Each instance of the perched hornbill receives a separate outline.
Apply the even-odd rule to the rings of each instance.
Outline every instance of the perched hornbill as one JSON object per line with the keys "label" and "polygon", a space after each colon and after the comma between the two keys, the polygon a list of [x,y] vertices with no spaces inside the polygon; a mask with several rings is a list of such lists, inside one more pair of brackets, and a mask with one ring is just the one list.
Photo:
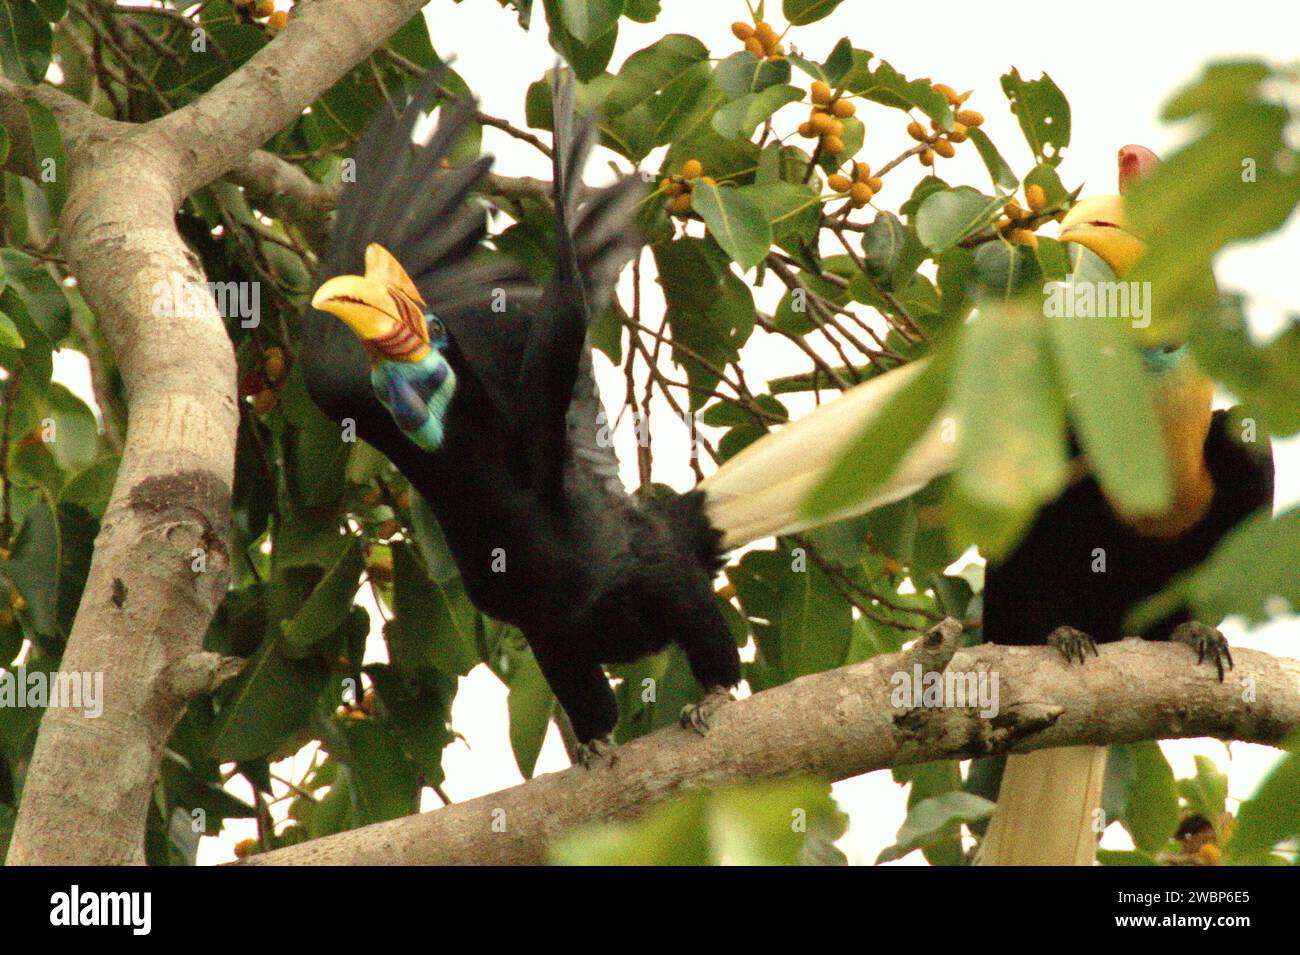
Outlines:
{"label": "perched hornbill", "polygon": [[[1146,366],[1155,379],[1155,395],[1172,473],[1173,505],[1166,515],[1142,520],[1113,508],[1095,477],[1084,475],[1042,510],[1011,554],[986,568],[983,625],[985,640],[1004,644],[1057,646],[1069,661],[1096,652],[1095,643],[1121,640],[1125,616],[1142,600],[1162,591],[1175,577],[1199,564],[1231,529],[1260,508],[1272,506],[1273,467],[1269,445],[1250,450],[1234,438],[1229,411],[1212,411],[1212,385],[1193,365],[1183,344],[1143,349]],[[996,811],[979,851],[981,864],[1092,864],[1098,839],[1092,820],[1101,798],[1106,748],[1085,746],[1041,750],[1007,758]],[[1104,196],[1080,200],[1062,222],[1061,240],[1088,246],[1121,276],[1143,252],[1142,240],[1126,230],[1122,197]],[[1183,641],[1212,662],[1221,681],[1232,659],[1222,634],[1183,609],[1139,634],[1146,639]],[[1153,153],[1137,145],[1119,150],[1120,192],[1157,161]],[[1097,572],[1097,554],[1104,554],[1104,572]]]}
{"label": "perched hornbill", "polygon": [[595,136],[594,123],[573,114],[573,78],[558,68],[553,86],[555,265],[549,284],[539,293],[517,266],[477,261],[486,225],[484,208],[469,198],[491,165],[487,156],[452,170],[444,160],[474,111],[471,103],[448,104],[428,145],[412,146],[412,129],[438,82],[428,79],[400,116],[384,115],[363,137],[355,157],[356,181],[344,188],[320,286],[304,319],[302,361],[310,394],[336,421],[354,420],[358,433],[390,459],[430,503],[473,602],[482,612],[520,627],[581,742],[584,762],[599,753],[617,721],[616,701],[601,664],[632,661],[677,642],[707,696],[683,718],[702,733],[710,713],[741,679],[737,645],[717,606],[712,584],[724,548],[799,526],[795,510],[816,476],[816,462],[830,462],[903,375],[842,398],[853,412],[827,434],[826,423],[798,424],[751,448],[694,491],[641,503],[624,492],[613,450],[599,441],[601,418],[587,335],[588,318],[608,301],[617,274],[641,244],[629,217],[641,191],[635,178],[585,193],[579,177]]}

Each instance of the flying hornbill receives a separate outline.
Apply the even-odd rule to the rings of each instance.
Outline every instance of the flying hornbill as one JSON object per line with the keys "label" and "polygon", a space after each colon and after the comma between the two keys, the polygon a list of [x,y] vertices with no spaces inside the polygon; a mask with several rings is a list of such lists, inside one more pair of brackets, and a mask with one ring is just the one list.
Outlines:
{"label": "flying hornbill", "polygon": [[[555,266],[546,289],[538,291],[520,267],[478,257],[486,229],[485,210],[470,198],[491,166],[487,156],[453,169],[446,158],[474,112],[470,103],[447,104],[427,146],[412,145],[412,130],[438,83],[437,75],[428,78],[400,115],[383,114],[363,137],[355,156],[356,181],[343,189],[321,283],[303,322],[301,361],[310,395],[330,418],[355,422],[357,433],[389,458],[425,498],[436,516],[473,603],[484,613],[519,626],[575,731],[584,763],[601,753],[617,721],[616,700],[601,664],[633,661],[677,642],[707,696],[682,717],[699,732],[741,677],[738,647],[716,603],[712,582],[727,549],[767,535],[800,529],[797,508],[822,467],[834,460],[885,398],[914,372],[909,367],[874,380],[827,406],[830,413],[794,424],[748,448],[693,491],[641,502],[624,492],[613,449],[600,440],[601,405],[593,374],[587,321],[609,301],[617,274],[642,245],[630,215],[640,196],[639,176],[590,192],[579,180],[596,133],[593,121],[573,114],[573,77],[557,67],[553,83]],[[862,504],[864,510],[910,494],[906,487]],[[927,470],[913,456],[900,473]]]}
{"label": "flying hornbill", "polygon": [[[1250,450],[1234,438],[1230,411],[1212,411],[1212,384],[1194,366],[1184,344],[1170,343],[1143,349],[1145,364],[1154,381],[1154,391],[1171,470],[1174,503],[1166,514],[1153,518],[1128,515],[1113,506],[1095,477],[1085,474],[1040,511],[1025,536],[1005,559],[986,568],[982,631],[987,642],[1022,645],[1050,644],[1081,665],[1097,643],[1122,639],[1125,615],[1144,599],[1160,592],[1177,576],[1201,563],[1231,529],[1260,508],[1272,506],[1273,470],[1270,446]],[[979,863],[1007,865],[1088,865],[1094,861],[1098,834],[1093,824],[1105,775],[1106,747],[1080,746],[1013,754],[1007,758],[996,810],[980,848]],[[1063,219],[1060,239],[1090,248],[1121,277],[1143,252],[1142,240],[1127,230],[1122,196],[1100,196],[1080,200]],[[1183,608],[1146,629],[1140,637],[1185,642],[1216,667],[1220,681],[1233,661],[1222,634]],[[1158,161],[1150,150],[1130,144],[1119,151],[1120,193]],[[1097,555],[1104,555],[1104,572],[1098,572]]]}

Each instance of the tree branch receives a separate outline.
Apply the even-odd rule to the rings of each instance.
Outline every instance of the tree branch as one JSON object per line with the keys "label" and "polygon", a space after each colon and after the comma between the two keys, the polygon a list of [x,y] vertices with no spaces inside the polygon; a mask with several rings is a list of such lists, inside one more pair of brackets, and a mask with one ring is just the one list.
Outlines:
{"label": "tree branch", "polygon": [[[707,738],[671,726],[619,748],[614,764],[590,771],[576,767],[463,803],[326,837],[250,858],[243,864],[524,864],[545,862],[548,847],[561,835],[586,823],[630,818],[693,787],[813,773],[835,781],[891,766],[1057,746],[1205,736],[1275,744],[1300,724],[1300,662],[1245,649],[1233,651],[1237,665],[1223,684],[1183,646],[1132,639],[1105,646],[1083,666],[1068,665],[1050,648],[984,645],[956,650],[960,625],[949,619],[907,651],[803,678],[721,708]],[[981,716],[977,707],[918,708],[893,706],[894,679],[919,664],[926,671],[997,676],[1001,706],[992,718]]]}

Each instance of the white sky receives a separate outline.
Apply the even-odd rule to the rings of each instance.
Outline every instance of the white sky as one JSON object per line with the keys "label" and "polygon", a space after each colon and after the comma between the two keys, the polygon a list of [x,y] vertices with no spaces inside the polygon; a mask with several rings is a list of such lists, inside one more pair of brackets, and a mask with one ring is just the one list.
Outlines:
{"label": "white sky", "polygon": [[[968,105],[985,113],[985,129],[1015,169],[1027,172],[1030,156],[997,80],[1013,64],[1028,79],[1047,69],[1072,104],[1073,136],[1060,174],[1069,187],[1086,180],[1089,192],[1115,192],[1115,150],[1132,141],[1166,153],[1180,141],[1180,132],[1157,122],[1159,106],[1209,59],[1259,55],[1293,63],[1300,29],[1300,5],[1293,0],[1264,0],[1232,9],[1204,1],[1175,4],[1098,0],[1085,4],[1016,0],[987,4],[934,0],[918,6],[847,0],[828,20],[792,31],[786,40],[820,61],[843,35],[887,60],[908,77],[926,76],[976,93]],[[438,53],[457,56],[456,66],[489,112],[523,127],[523,91],[554,63],[539,2],[530,34],[519,31],[513,14],[490,0],[434,0],[425,10]],[[454,724],[469,742],[453,744],[445,753],[446,791],[457,802],[520,782],[509,747],[505,688],[482,666],[463,680],[453,713]],[[1223,255],[1215,269],[1222,287],[1244,289],[1254,297],[1253,328],[1265,337],[1279,330],[1284,314],[1300,312],[1300,295],[1294,287],[1300,223],[1294,215],[1283,234]],[[715,56],[725,56],[740,46],[728,31],[731,21],[748,19],[743,0],[663,0],[664,13],[655,25],[622,22],[613,67],[670,31],[701,37]],[[836,785],[836,796],[851,818],[851,831],[842,843],[852,862],[869,863],[893,838],[904,817],[904,791],[882,771]],[[1232,797],[1248,796],[1277,753],[1270,748],[1235,744],[1204,740],[1163,744],[1178,776],[1192,775],[1192,754],[1205,753],[1230,773]],[[909,146],[900,112],[869,106],[858,113],[867,125],[866,145],[859,157],[877,166]],[[657,416],[655,478],[685,490],[693,481],[683,456],[670,451],[685,444],[664,413]],[[546,160],[530,147],[488,128],[484,146],[498,156],[498,172],[548,177]],[[1232,643],[1295,656],[1300,652],[1300,626],[1293,616],[1247,634],[1229,624],[1225,629]],[[765,342],[746,349],[743,360],[751,383],[790,371],[792,353],[779,344]],[[1300,500],[1300,443],[1293,441],[1278,451],[1278,508]],[[940,166],[945,179],[987,189],[988,177],[971,146],[960,146],[957,158]],[[231,858],[233,841],[253,834],[252,823],[231,824],[220,839],[204,839],[199,859],[213,863]],[[82,361],[66,353],[57,363],[59,379],[90,400]],[[622,374],[606,365],[600,369],[606,404],[614,415],[623,392]],[[539,773],[564,768],[568,761],[553,729],[538,763]],[[895,210],[911,185],[895,173],[879,203]],[[620,448],[628,483],[636,481],[629,434]],[[603,152],[588,171],[594,179],[609,175],[599,169],[612,159],[624,170],[626,161]],[[772,309],[780,291],[772,281],[758,294],[761,307]],[[661,306],[659,291],[648,282],[644,290],[649,310]],[[768,19],[781,31],[780,3],[768,0]],[[1114,826],[1103,844],[1119,848],[1128,844]],[[372,655],[380,657],[383,648],[372,639]],[[646,164],[658,168],[658,152]],[[919,852],[903,862],[921,862]]]}

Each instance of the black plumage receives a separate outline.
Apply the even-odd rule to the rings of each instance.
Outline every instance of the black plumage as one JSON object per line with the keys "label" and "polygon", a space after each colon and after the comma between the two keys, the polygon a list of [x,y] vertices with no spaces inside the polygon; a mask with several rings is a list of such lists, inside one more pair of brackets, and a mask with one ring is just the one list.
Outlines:
{"label": "black plumage", "polygon": [[[1204,443],[1204,458],[1214,490],[1207,511],[1189,528],[1176,536],[1160,537],[1141,532],[1116,514],[1093,475],[1086,475],[1069,486],[1056,500],[1042,508],[1028,532],[1008,557],[987,567],[984,592],[983,629],[987,641],[1015,645],[1042,645],[1058,627],[1072,627],[1099,643],[1112,642],[1126,636],[1122,625],[1127,614],[1143,600],[1164,590],[1173,579],[1201,563],[1228,532],[1259,509],[1272,506],[1274,474],[1270,448],[1252,451],[1233,439],[1229,411],[1214,412]],[[1192,621],[1187,607],[1149,627],[1141,636],[1154,640],[1168,640],[1179,625]]]}
{"label": "black plumage", "polygon": [[332,243],[319,278],[360,273],[366,245],[381,243],[403,264],[429,307],[448,329],[447,357],[458,382],[444,419],[445,439],[437,452],[422,451],[402,433],[372,391],[364,346],[340,320],[314,309],[304,316],[302,362],[310,394],[335,421],[355,420],[358,433],[390,459],[432,506],[474,605],[482,612],[520,627],[582,744],[606,738],[618,721],[615,698],[601,664],[632,661],[676,642],[683,648],[695,677],[706,688],[735,687],[741,675],[737,646],[717,606],[711,583],[720,561],[718,536],[705,518],[699,493],[663,497],[643,505],[623,491],[613,450],[600,444],[601,408],[592,369],[587,327],[591,314],[608,303],[617,274],[641,245],[629,216],[642,191],[633,177],[601,190],[583,190],[581,172],[595,137],[594,123],[573,115],[573,79],[558,69],[554,90],[555,269],[546,289],[537,289],[518,265],[482,255],[487,213],[472,195],[490,169],[486,156],[456,170],[440,168],[474,111],[468,102],[445,104],[437,130],[426,147],[410,145],[412,128],[437,87],[437,75],[427,80],[399,116],[382,115],[356,150],[356,180],[342,194]]}

